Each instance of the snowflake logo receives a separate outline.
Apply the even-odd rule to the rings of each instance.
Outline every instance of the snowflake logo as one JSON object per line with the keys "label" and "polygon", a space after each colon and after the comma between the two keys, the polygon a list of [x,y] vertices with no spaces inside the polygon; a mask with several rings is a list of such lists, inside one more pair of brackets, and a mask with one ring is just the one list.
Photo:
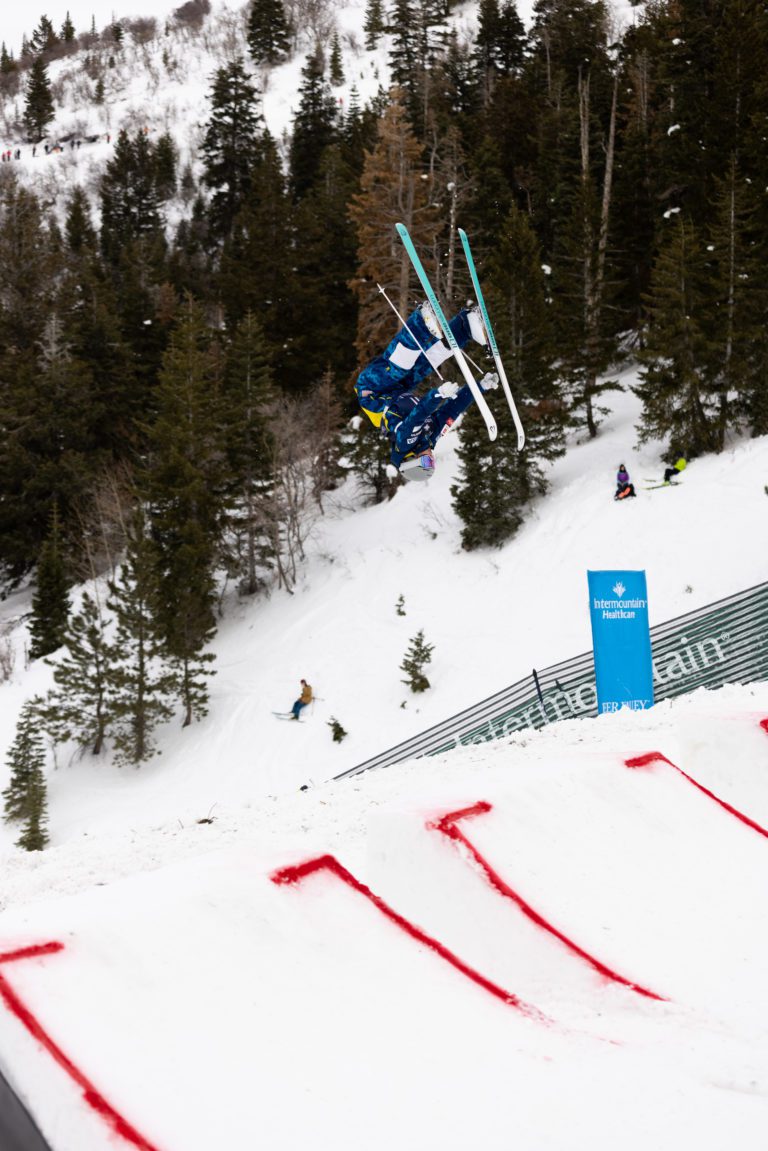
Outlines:
{"label": "snowflake logo", "polygon": [[621,581],[617,581],[612,590],[617,596],[621,597],[626,590],[625,585]]}

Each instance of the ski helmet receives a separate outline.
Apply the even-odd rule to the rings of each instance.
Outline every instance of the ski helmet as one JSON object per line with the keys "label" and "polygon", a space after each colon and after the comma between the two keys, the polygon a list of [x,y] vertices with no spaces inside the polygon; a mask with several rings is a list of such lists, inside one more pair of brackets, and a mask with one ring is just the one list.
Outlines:
{"label": "ski helmet", "polygon": [[432,451],[428,450],[420,455],[407,459],[400,465],[399,471],[407,481],[422,481],[430,479],[435,469],[435,459]]}

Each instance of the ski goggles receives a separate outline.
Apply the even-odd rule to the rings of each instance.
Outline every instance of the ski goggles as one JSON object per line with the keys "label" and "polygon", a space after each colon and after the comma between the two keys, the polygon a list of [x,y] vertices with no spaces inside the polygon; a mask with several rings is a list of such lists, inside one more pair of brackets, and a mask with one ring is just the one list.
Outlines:
{"label": "ski goggles", "polygon": [[403,461],[399,470],[406,480],[415,481],[428,480],[434,472],[435,468],[435,461],[433,452],[429,451],[421,455]]}

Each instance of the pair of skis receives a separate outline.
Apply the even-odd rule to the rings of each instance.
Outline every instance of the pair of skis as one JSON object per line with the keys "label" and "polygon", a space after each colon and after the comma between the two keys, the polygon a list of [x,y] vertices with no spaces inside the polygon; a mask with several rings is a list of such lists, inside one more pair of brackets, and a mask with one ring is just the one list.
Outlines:
{"label": "pair of skis", "polygon": [[[403,243],[442,331],[445,339],[453,354],[484,421],[491,441],[495,440],[497,435],[497,425],[479,385],[472,374],[466,358],[459,347],[407,229],[402,223],[397,223],[396,229]],[[472,255],[467,235],[463,229],[458,229],[478,304],[480,308],[489,344],[497,371],[504,390],[517,433],[517,446],[520,451],[525,444],[525,434],[512,395],[493,331]]]}

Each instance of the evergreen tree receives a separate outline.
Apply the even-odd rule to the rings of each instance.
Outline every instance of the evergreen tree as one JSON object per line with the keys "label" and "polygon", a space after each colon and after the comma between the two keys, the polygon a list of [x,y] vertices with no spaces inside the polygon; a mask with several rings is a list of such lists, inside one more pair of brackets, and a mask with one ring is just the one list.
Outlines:
{"label": "evergreen tree", "polygon": [[71,617],[65,637],[63,654],[55,661],[51,661],[56,688],[49,699],[46,711],[51,732],[59,742],[74,741],[82,750],[90,746],[92,755],[98,756],[101,752],[112,722],[111,678],[114,654],[106,635],[106,625],[101,606],[95,596],[84,591],[80,610]]}
{"label": "evergreen tree", "polygon": [[459,482],[451,488],[453,506],[463,523],[461,536],[463,548],[492,547],[505,543],[520,528],[529,499],[547,489],[541,462],[552,460],[563,453],[568,413],[555,376],[556,351],[546,288],[537,241],[526,215],[513,206],[484,270],[492,316],[499,318],[493,329],[501,347],[511,389],[527,435],[524,450],[517,450],[516,434],[508,418],[502,421],[498,439],[491,445],[481,421],[470,408],[461,431],[459,453],[461,469]]}
{"label": "evergreen tree", "polygon": [[175,196],[177,185],[178,150],[173,138],[169,132],[165,132],[159,138],[154,150],[154,162],[155,170],[154,177],[155,187],[160,200],[167,200]]}
{"label": "evergreen tree", "polygon": [[132,140],[123,128],[118,134],[112,158],[107,163],[101,183],[100,193],[102,222],[101,235],[102,250],[109,261],[117,264],[123,254],[135,243],[156,240],[162,235],[163,221],[157,184],[157,169],[155,156],[146,135],[139,131]]}
{"label": "evergreen tree", "polygon": [[126,553],[117,579],[110,583],[108,605],[115,616],[114,665],[111,673],[114,743],[117,761],[138,765],[158,754],[152,738],[157,724],[170,718],[173,712],[169,699],[173,686],[173,679],[162,659],[162,645],[155,616],[156,590],[154,579],[154,548],[148,535],[144,509],[140,503],[136,509],[129,529]]}
{"label": "evergreen tree", "polygon": [[311,53],[301,71],[302,79],[299,91],[299,105],[294,122],[290,154],[290,183],[294,197],[299,200],[308,192],[317,178],[323,152],[335,139],[337,114],[336,105],[324,76],[320,50]]}
{"label": "evergreen tree", "polygon": [[47,797],[45,780],[42,770],[36,767],[31,771],[28,786],[28,809],[24,827],[20,836],[15,845],[27,851],[41,851],[50,843],[47,828]]}
{"label": "evergreen tree", "polygon": [[4,807],[4,818],[6,822],[28,820],[40,800],[37,778],[44,779],[45,752],[41,732],[41,725],[37,701],[28,700],[23,705],[18,718],[14,739],[9,748],[6,759],[10,779],[7,788],[3,791]]}
{"label": "evergreen tree", "polygon": [[4,40],[0,49],[0,77],[6,77],[17,72],[17,65],[12,54],[8,52]]}
{"label": "evergreen tree", "polygon": [[30,625],[30,659],[36,659],[45,656],[61,647],[65,640],[70,607],[69,588],[62,549],[57,508],[55,504],[51,517],[49,534],[41,550],[37,570],[35,588],[32,598],[32,609]]}
{"label": "evergreen tree", "polygon": [[29,43],[31,51],[37,54],[44,53],[55,47],[59,42],[59,38],[54,29],[52,22],[47,16],[43,15],[37,27],[34,31]]}
{"label": "evergreen tree", "polygon": [[144,481],[154,549],[157,590],[157,623],[165,655],[173,667],[184,712],[183,726],[206,714],[208,697],[207,678],[214,657],[203,650],[215,633],[215,561],[219,552],[226,485],[220,411],[220,358],[217,347],[213,345],[200,308],[188,299],[163,360],[156,400],[158,414],[150,432],[149,459]]}
{"label": "evergreen tree", "polygon": [[292,388],[307,385],[304,367],[292,351],[300,326],[294,308],[294,302],[297,292],[293,267],[296,256],[291,204],[286,188],[280,156],[275,142],[266,132],[261,143],[262,158],[253,170],[246,200],[223,246],[218,280],[220,295],[229,324],[235,326],[249,312],[256,316],[264,331],[273,367],[280,377],[283,387]]}
{"label": "evergreen tree", "polygon": [[386,436],[372,426],[367,417],[356,415],[352,419],[343,435],[344,455],[360,489],[360,497],[363,504],[378,504],[392,498],[397,490],[399,483],[395,470],[390,464],[390,446]]}
{"label": "evergreen tree", "polygon": [[335,87],[343,85],[345,81],[342,59],[341,47],[337,29],[334,32],[331,43],[331,49],[329,65],[329,73],[330,83]]}
{"label": "evergreen tree", "polygon": [[433,72],[437,63],[444,56],[447,34],[446,20],[449,5],[443,0],[395,0],[390,29],[393,39],[389,57],[392,81],[403,90],[408,114],[416,132],[422,138],[430,121],[430,111],[433,94]]}
{"label": "evergreen tree", "polygon": [[703,366],[707,361],[707,338],[701,322],[705,319],[706,276],[703,253],[693,224],[679,213],[668,226],[668,233],[654,265],[650,299],[650,321],[646,346],[642,353],[641,383],[634,390],[644,404],[639,426],[640,440],[667,439],[670,456],[691,458],[717,448],[717,435],[711,393],[704,376]]}
{"label": "evergreen tree", "polygon": [[262,584],[262,573],[271,560],[270,542],[265,522],[264,501],[272,494],[273,482],[269,420],[275,397],[265,338],[260,324],[252,313],[247,313],[236,329],[226,355],[224,376],[223,399],[227,458],[233,485],[229,494],[230,530],[237,538],[242,592],[253,595]]}
{"label": "evergreen tree", "polygon": [[259,134],[262,118],[257,107],[257,91],[246,72],[242,60],[236,60],[216,71],[211,92],[211,114],[202,146],[205,182],[212,191],[210,218],[212,234],[223,239],[230,234],[236,216],[244,204],[250,187],[252,170],[259,157]]}
{"label": "evergreen tree", "polygon": [[296,208],[294,218],[296,233],[301,239],[293,255],[294,284],[292,292],[294,309],[302,321],[291,335],[290,360],[307,381],[317,380],[328,370],[346,379],[356,363],[349,334],[355,331],[357,319],[356,299],[349,284],[355,273],[357,256],[354,231],[347,209],[358,183],[345,159],[342,147],[334,143],[324,151],[314,185]]}
{"label": "evergreen tree", "polygon": [[401,664],[400,669],[406,674],[407,678],[401,681],[411,688],[411,692],[420,693],[430,688],[430,683],[424,671],[425,666],[431,662],[434,645],[426,643],[423,630],[421,628],[411,641]]}
{"label": "evergreen tree", "polygon": [[367,0],[364,20],[365,48],[370,51],[375,49],[379,40],[386,28],[384,10],[382,0]]}
{"label": "evergreen tree", "polygon": [[32,139],[37,142],[42,139],[45,133],[46,126],[53,120],[55,112],[47,70],[47,66],[42,57],[38,55],[33,62],[29,72],[24,112],[24,120],[25,126]]}
{"label": "evergreen tree", "polygon": [[333,741],[340,743],[348,734],[341,724],[333,715],[328,722],[327,725],[331,728]]}
{"label": "evergreen tree", "polygon": [[407,119],[402,93],[394,89],[378,125],[378,137],[374,149],[366,158],[360,190],[351,200],[349,213],[357,232],[357,270],[352,286],[359,300],[358,324],[356,345],[360,364],[365,363],[388,343],[393,331],[392,313],[376,286],[380,283],[391,295],[402,316],[410,313],[410,289],[414,275],[409,258],[401,245],[393,243],[394,225],[399,221],[405,223],[417,247],[432,242],[435,211],[430,202],[429,182],[421,178],[424,173],[421,148]]}
{"label": "evergreen tree", "polygon": [[266,64],[273,65],[278,63],[288,55],[290,48],[289,28],[282,0],[253,0],[248,17],[247,30],[247,40],[251,56],[255,64],[260,65]]}
{"label": "evergreen tree", "polygon": [[60,35],[63,42],[69,44],[75,39],[75,27],[70,17],[69,11],[67,11],[65,19],[63,23]]}
{"label": "evergreen tree", "polygon": [[525,39],[525,29],[514,0],[509,0],[503,5],[497,0],[480,0],[478,11],[478,28],[474,49],[474,61],[481,74],[483,103],[487,105],[498,77],[506,77],[519,70],[523,62]]}

